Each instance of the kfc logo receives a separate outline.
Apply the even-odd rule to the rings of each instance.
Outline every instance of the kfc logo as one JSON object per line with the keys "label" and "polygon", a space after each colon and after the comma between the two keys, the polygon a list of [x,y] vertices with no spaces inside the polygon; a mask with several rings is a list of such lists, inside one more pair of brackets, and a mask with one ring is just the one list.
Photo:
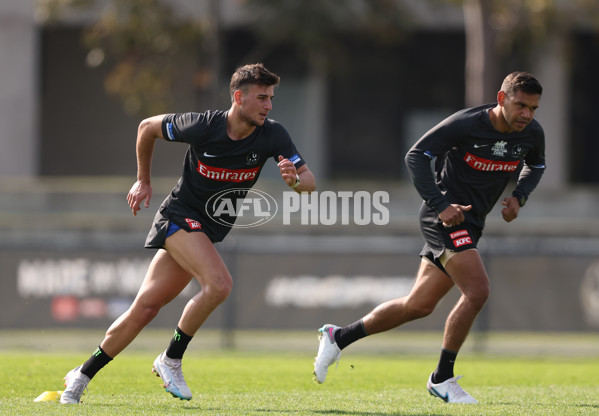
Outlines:
{"label": "kfc logo", "polygon": [[454,232],[450,234],[450,237],[453,241],[454,246],[457,248],[464,245],[472,244],[472,240],[467,230],[463,229],[464,230],[459,230]]}
{"label": "kfc logo", "polygon": [[191,229],[200,229],[202,228],[201,224],[197,221],[189,218],[186,218],[185,220]]}
{"label": "kfc logo", "polygon": [[472,241],[470,237],[468,236],[469,237],[465,237],[454,240],[454,246],[457,248],[464,245],[468,244],[472,244]]}

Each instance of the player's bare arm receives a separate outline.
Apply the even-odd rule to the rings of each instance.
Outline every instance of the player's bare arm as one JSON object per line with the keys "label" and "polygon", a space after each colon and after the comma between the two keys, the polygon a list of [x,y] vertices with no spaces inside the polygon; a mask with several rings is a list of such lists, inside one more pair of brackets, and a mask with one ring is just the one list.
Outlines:
{"label": "player's bare arm", "polygon": [[513,196],[510,196],[505,198],[502,202],[502,204],[504,207],[502,210],[502,214],[503,218],[506,222],[510,222],[517,218],[519,212],[520,206],[517,198]]}
{"label": "player's bare arm", "polygon": [[[316,189],[315,179],[312,173],[306,165],[301,166],[300,168],[296,169],[294,163],[280,155],[278,156],[279,161],[277,166],[279,167],[282,178],[288,186],[292,187],[297,192],[310,192]],[[299,184],[294,187],[297,183],[297,179],[299,176]]]}
{"label": "player's bare arm", "polygon": [[156,139],[160,138],[163,139],[162,128],[162,121],[165,115],[160,115],[145,119],[139,124],[136,144],[137,164],[137,180],[130,190],[127,196],[127,200],[134,217],[140,209],[141,202],[145,200],[144,206],[148,208],[152,194],[151,177],[151,163]]}
{"label": "player's bare arm", "polygon": [[467,206],[456,204],[452,204],[439,214],[439,218],[443,223],[444,226],[449,227],[458,225],[464,222],[465,218],[463,212],[468,211],[472,208],[472,205],[467,205]]}

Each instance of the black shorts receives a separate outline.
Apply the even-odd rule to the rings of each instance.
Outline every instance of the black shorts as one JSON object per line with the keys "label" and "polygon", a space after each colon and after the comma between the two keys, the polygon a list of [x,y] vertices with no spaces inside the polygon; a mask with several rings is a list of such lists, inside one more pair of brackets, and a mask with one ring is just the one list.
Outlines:
{"label": "black shorts", "polygon": [[468,221],[468,215],[463,223],[452,227],[445,227],[435,211],[423,203],[420,212],[420,223],[421,231],[425,240],[425,244],[419,255],[427,258],[444,271],[446,271],[438,259],[446,249],[458,252],[470,249],[477,248],[477,243],[482,234],[482,229]]}
{"label": "black shorts", "polygon": [[145,248],[163,248],[167,237],[171,235],[175,230],[181,229],[190,232],[202,232],[208,236],[213,243],[221,241],[230,229],[228,229],[223,233],[220,226],[215,230],[210,227],[211,223],[196,212],[192,211],[185,213],[178,211],[174,212],[167,206],[162,206],[156,214],[151,228],[145,242]]}

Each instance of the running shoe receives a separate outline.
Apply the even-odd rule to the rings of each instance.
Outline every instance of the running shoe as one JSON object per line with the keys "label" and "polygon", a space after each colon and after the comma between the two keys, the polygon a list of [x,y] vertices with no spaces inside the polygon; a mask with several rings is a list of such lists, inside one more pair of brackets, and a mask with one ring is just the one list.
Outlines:
{"label": "running shoe", "polygon": [[181,368],[182,364],[180,359],[172,359],[166,356],[165,352],[163,352],[154,360],[152,371],[157,377],[161,377],[163,381],[163,386],[168,393],[182,400],[189,400],[192,398],[192,394],[185,381]]}
{"label": "running shoe", "polygon": [[62,393],[60,399],[60,404],[78,404],[86,388],[91,379],[80,371],[80,365],[74,369],[68,372],[64,378],[65,385],[65,389]]}
{"label": "running shoe", "polygon": [[314,372],[315,378],[318,383],[324,383],[327,376],[329,366],[340,360],[341,351],[336,342],[333,335],[334,333],[339,327],[327,323],[326,325],[319,329],[319,338],[320,342],[318,352],[314,364]]}
{"label": "running shoe", "polygon": [[430,394],[443,400],[448,403],[475,404],[479,402],[462,389],[458,383],[458,381],[462,376],[453,377],[441,383],[436,384],[432,382],[432,373],[427,383],[427,388]]}

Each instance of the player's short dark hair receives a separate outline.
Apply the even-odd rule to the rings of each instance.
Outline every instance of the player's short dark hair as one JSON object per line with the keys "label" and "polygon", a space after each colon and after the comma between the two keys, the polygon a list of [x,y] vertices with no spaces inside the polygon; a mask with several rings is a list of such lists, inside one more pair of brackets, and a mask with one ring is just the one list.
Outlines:
{"label": "player's short dark hair", "polygon": [[529,94],[542,94],[542,87],[538,80],[533,77],[530,73],[518,71],[517,72],[513,72],[506,76],[501,86],[501,91],[505,92],[507,95],[511,95],[519,91]]}
{"label": "player's short dark hair", "polygon": [[280,80],[279,76],[269,70],[261,63],[257,63],[255,64],[250,64],[242,66],[236,69],[231,78],[230,87],[231,100],[233,100],[234,92],[241,89],[246,92],[245,88],[250,85],[273,86],[277,86]]}

